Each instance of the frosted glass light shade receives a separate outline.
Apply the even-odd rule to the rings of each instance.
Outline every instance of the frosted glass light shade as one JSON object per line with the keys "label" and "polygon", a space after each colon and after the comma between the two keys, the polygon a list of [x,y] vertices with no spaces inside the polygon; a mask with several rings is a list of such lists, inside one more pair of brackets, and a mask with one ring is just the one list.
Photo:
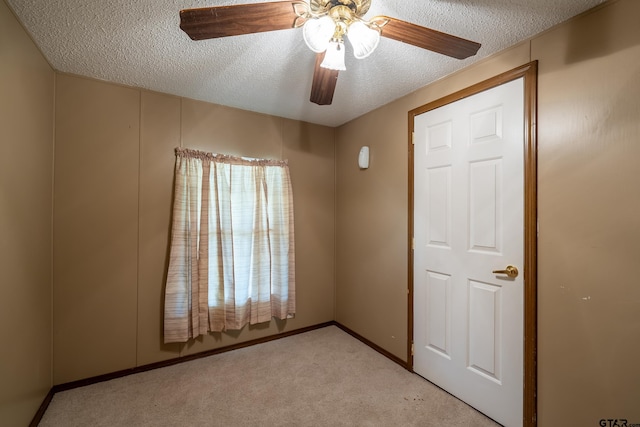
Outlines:
{"label": "frosted glass light shade", "polygon": [[303,25],[303,37],[308,47],[313,51],[317,53],[324,52],[327,48],[332,37],[335,31],[336,25],[332,18],[328,16],[324,16],[317,19],[310,19]]}
{"label": "frosted glass light shade", "polygon": [[345,61],[345,47],[343,42],[339,41],[331,40],[326,50],[325,56],[323,62],[321,63],[321,67],[334,70],[346,70]]}
{"label": "frosted glass light shade", "polygon": [[380,32],[370,28],[365,23],[358,21],[356,21],[351,24],[348,29],[347,36],[354,50],[354,56],[358,59],[364,58],[370,55],[377,47],[380,39]]}

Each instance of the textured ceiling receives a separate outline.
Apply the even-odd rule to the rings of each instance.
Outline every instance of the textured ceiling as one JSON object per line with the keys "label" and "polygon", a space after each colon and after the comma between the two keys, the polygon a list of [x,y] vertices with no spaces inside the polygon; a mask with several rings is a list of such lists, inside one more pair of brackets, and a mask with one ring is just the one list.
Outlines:
{"label": "textured ceiling", "polygon": [[374,0],[365,18],[387,15],[481,43],[482,47],[476,56],[460,61],[383,37],[376,51],[368,58],[356,60],[347,49],[347,70],[340,73],[332,106],[318,106],[309,101],[315,55],[305,46],[300,28],[195,42],[179,29],[179,9],[261,2],[254,0],[6,0],[54,68],[60,71],[268,114],[332,126],[337,126],[428,84],[461,68],[541,32],[603,2],[598,0]]}

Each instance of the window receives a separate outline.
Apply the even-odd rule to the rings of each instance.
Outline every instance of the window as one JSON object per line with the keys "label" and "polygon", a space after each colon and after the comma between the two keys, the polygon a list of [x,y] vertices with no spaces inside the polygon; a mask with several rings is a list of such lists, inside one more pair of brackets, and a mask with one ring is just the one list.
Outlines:
{"label": "window", "polygon": [[169,266],[165,294],[164,342],[182,342],[207,332],[241,328],[248,323],[253,324],[271,321],[272,317],[283,319],[295,315],[294,230],[293,205],[289,168],[286,161],[249,159],[178,148],[176,152],[175,185]]}

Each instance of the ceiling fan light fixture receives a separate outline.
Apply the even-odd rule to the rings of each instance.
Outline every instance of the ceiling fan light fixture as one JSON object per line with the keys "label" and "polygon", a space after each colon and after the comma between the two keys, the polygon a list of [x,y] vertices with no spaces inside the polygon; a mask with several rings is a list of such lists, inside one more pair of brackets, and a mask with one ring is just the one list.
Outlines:
{"label": "ceiling fan light fixture", "polygon": [[345,48],[343,40],[333,38],[329,43],[329,45],[326,50],[324,59],[320,66],[328,69],[341,71],[346,70],[345,59]]}
{"label": "ceiling fan light fixture", "polygon": [[290,1],[252,0],[247,4],[195,8],[180,10],[180,28],[193,40],[202,40],[289,29],[302,27],[304,40],[310,49],[316,53],[310,101],[319,105],[331,105],[339,72],[346,69],[344,36],[349,38],[356,58],[365,58],[375,50],[381,36],[458,59],[464,59],[476,54],[481,44],[384,15],[376,16],[367,21],[362,19],[370,8],[372,0],[298,0]]}
{"label": "ceiling fan light fixture", "polygon": [[361,21],[355,21],[348,27],[347,37],[353,48],[354,56],[358,59],[366,58],[368,56],[376,49],[380,40],[380,32]]}
{"label": "ceiling fan light fixture", "polygon": [[334,20],[330,17],[326,15],[320,18],[309,19],[303,26],[303,37],[305,42],[310,49],[315,52],[318,53],[324,52],[328,47],[336,28]]}

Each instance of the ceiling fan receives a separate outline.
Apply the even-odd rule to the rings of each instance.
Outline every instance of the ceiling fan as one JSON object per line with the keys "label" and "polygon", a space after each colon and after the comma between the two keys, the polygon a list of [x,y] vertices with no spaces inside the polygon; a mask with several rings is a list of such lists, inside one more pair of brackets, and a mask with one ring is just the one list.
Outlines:
{"label": "ceiling fan", "polygon": [[345,50],[344,35],[349,40],[356,58],[365,58],[373,52],[382,36],[459,59],[463,59],[476,54],[481,44],[387,16],[377,16],[367,20],[362,19],[370,8],[371,0],[311,0],[307,1],[282,1],[180,10],[180,27],[192,40],[200,40],[303,27],[303,37],[308,47],[316,53],[316,59],[310,101],[319,105],[331,105],[339,71],[345,70],[344,59]]}

